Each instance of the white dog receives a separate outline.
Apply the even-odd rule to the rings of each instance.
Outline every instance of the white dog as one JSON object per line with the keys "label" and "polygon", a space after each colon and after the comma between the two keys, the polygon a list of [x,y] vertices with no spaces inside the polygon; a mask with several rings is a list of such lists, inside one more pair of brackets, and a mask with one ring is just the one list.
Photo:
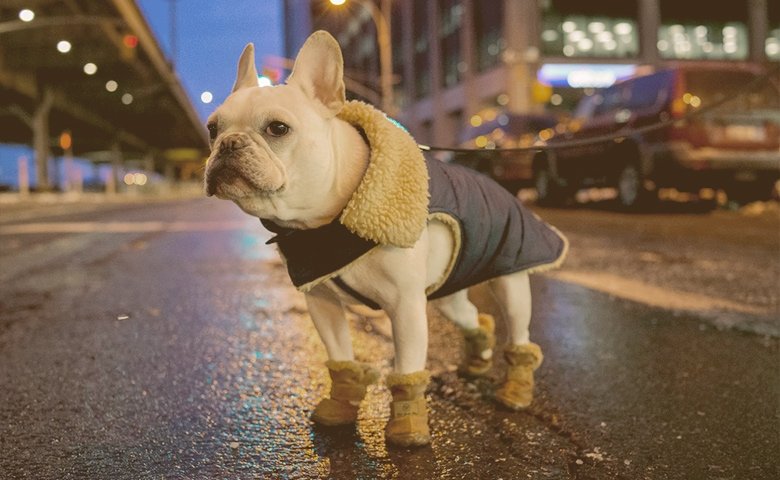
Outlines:
{"label": "white dog", "polygon": [[428,336],[425,301],[435,298],[437,308],[464,331],[466,351],[460,371],[466,375],[483,375],[490,367],[495,340],[493,318],[479,313],[467,297],[467,286],[487,280],[501,303],[508,331],[508,344],[504,351],[509,368],[495,399],[513,409],[525,408],[532,400],[533,372],[543,360],[539,347],[528,340],[531,305],[528,273],[560,265],[567,251],[567,241],[489,179],[462,168],[424,159],[412,137],[374,108],[360,102],[345,102],[342,53],[334,38],[322,30],[311,35],[301,49],[286,85],[258,89],[253,46],[248,44],[241,56],[233,92],[208,120],[212,151],[206,167],[206,193],[234,201],[243,211],[262,220],[275,237],[293,283],[306,294],[309,311],[327,351],[332,384],[330,394],[317,405],[312,419],[327,426],[355,422],[360,401],[378,374],[369,365],[355,362],[344,305],[362,303],[384,310],[391,320],[395,351],[394,372],[386,379],[393,398],[385,439],[403,447],[430,443],[425,392],[430,376],[426,368]]}

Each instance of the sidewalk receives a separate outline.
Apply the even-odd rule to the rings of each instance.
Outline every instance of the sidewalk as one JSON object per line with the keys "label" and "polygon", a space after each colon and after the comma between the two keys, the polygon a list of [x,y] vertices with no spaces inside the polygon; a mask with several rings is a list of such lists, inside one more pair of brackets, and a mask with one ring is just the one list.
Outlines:
{"label": "sidewalk", "polygon": [[127,204],[136,204],[196,199],[205,196],[201,183],[185,183],[162,189],[144,191],[134,190],[111,194],[103,192],[55,192],[33,193],[26,195],[16,192],[0,192],[0,224],[18,221],[25,221],[42,217],[53,217],[109,208],[114,208],[118,205]]}
{"label": "sidewalk", "polygon": [[191,198],[204,195],[202,183],[198,182],[190,182],[186,183],[180,183],[170,186],[162,186],[140,190],[134,188],[112,194],[103,192],[32,192],[25,194],[18,192],[0,192],[0,205],[35,204],[48,204],[84,202],[89,203],[110,201],[111,202],[140,200],[154,198],[164,199]]}

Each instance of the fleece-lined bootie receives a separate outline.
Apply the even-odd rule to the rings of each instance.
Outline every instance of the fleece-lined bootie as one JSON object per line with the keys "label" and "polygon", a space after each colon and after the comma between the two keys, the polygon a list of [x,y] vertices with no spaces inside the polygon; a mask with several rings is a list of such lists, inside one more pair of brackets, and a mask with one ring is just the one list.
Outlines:
{"label": "fleece-lined bootie", "polygon": [[518,410],[528,407],[533,399],[534,378],[533,373],[542,363],[543,357],[540,347],[533,343],[518,345],[512,345],[507,347],[504,353],[508,366],[506,381],[496,392],[495,397],[502,404],[514,410]]}
{"label": "fleece-lined bootie", "polygon": [[430,372],[424,370],[408,374],[393,373],[388,376],[387,383],[392,395],[392,401],[390,407],[390,419],[386,427],[386,441],[392,444],[405,447],[420,446],[430,443],[430,434],[428,424],[428,415],[425,396],[425,391],[430,379]]}
{"label": "fleece-lined bootie", "polygon": [[496,342],[495,335],[495,323],[492,315],[480,313],[478,317],[479,326],[473,329],[463,330],[465,350],[464,354],[464,358],[458,370],[461,375],[468,377],[476,377],[481,376],[488,372],[492,365],[493,350]]}
{"label": "fleece-lined bootie", "polygon": [[330,426],[350,424],[356,422],[359,405],[366,395],[367,387],[378,379],[378,372],[367,364],[351,361],[329,361],[325,363],[329,370],[331,381],[330,397],[322,399],[313,412],[312,419],[319,424]]}

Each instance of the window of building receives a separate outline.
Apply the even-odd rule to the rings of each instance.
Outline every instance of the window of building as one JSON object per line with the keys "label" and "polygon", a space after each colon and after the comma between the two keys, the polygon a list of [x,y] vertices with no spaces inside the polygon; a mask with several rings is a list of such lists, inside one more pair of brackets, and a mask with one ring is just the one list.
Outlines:
{"label": "window of building", "polygon": [[[320,28],[327,28],[337,33],[337,38],[342,49],[345,72],[348,82],[364,88],[355,90],[347,90],[348,99],[357,99],[370,102],[379,102],[380,82],[380,70],[376,30],[368,10],[364,7],[354,8],[349,11],[341,10],[326,10],[321,13],[321,23],[314,23]],[[366,95],[366,90],[377,92],[377,95]]]}
{"label": "window of building", "polygon": [[545,55],[578,58],[627,58],[639,56],[639,39],[636,1],[590,0],[586,2],[571,0],[541,0],[542,17],[541,50]]}
{"label": "window of building", "polygon": [[742,60],[748,58],[749,46],[747,22],[748,18],[748,2],[725,2],[712,9],[711,1],[699,0],[690,0],[683,2],[679,0],[660,0],[661,22],[658,34],[658,50],[661,57],[667,59],[687,59]]}
{"label": "window of building", "polygon": [[473,13],[476,42],[476,66],[478,71],[484,71],[499,64],[501,52],[504,48],[503,30],[502,26],[504,14],[503,11],[504,0],[485,0],[473,2]]}
{"label": "window of building", "polygon": [[463,7],[460,0],[440,0],[438,5],[440,22],[439,33],[439,38],[443,63],[442,80],[442,86],[447,87],[454,86],[461,80],[462,74],[465,69],[465,64],[463,63],[460,45],[460,34],[463,17]]}
{"label": "window of building", "polygon": [[421,98],[431,94],[431,72],[429,56],[430,45],[428,36],[429,26],[428,2],[417,1],[413,3],[414,12],[413,19],[414,77],[414,90],[416,98]]}

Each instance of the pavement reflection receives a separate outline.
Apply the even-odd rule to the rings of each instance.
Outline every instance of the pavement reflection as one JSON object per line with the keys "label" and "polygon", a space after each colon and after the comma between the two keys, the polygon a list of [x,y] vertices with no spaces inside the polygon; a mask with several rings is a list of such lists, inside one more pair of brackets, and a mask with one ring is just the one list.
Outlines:
{"label": "pavement reflection", "polygon": [[[30,243],[20,234],[3,237],[20,241],[13,250],[0,256],[0,268],[15,272],[0,294],[0,450],[0,473],[7,478],[506,478],[774,478],[779,425],[776,417],[778,338],[718,329],[699,317],[643,305],[542,276],[533,279],[535,317],[530,334],[545,350],[545,362],[538,372],[537,397],[531,409],[517,414],[497,408],[492,400],[494,386],[504,367],[502,358],[489,378],[468,383],[455,374],[462,343],[457,329],[432,312],[429,367],[434,375],[430,390],[432,445],[413,451],[386,448],[383,431],[390,394],[381,383],[370,388],[355,428],[320,429],[308,417],[329,386],[324,353],[300,294],[294,290],[260,227],[248,224],[229,229],[180,231],[47,234]],[[155,222],[234,221],[244,215],[221,203],[202,200],[132,210],[123,221]],[[373,363],[387,374],[392,363],[392,345],[383,319],[351,318],[357,359]],[[483,287],[471,290],[473,300],[482,311],[497,314],[495,304]],[[66,221],[101,223],[114,220],[115,212],[84,213]]]}

